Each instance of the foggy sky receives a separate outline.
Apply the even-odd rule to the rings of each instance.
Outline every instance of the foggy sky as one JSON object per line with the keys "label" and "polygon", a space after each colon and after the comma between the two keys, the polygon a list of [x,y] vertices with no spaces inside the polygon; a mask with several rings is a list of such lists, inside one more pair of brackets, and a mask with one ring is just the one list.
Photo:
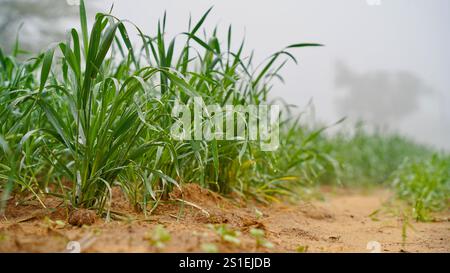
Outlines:
{"label": "foggy sky", "polygon": [[[278,96],[292,103],[303,107],[312,97],[317,115],[321,120],[331,123],[346,115],[354,119],[371,117],[376,123],[384,123],[406,135],[413,137],[418,141],[450,150],[450,37],[448,27],[450,23],[450,0],[382,0],[379,6],[368,5],[368,0],[218,0],[97,0],[99,8],[106,12],[114,1],[114,14],[123,19],[129,19],[142,28],[145,33],[154,34],[158,18],[167,10],[168,35],[173,35],[186,30],[190,13],[196,21],[209,7],[215,6],[205,25],[210,30],[217,24],[224,34],[228,25],[232,23],[236,42],[245,36],[248,52],[253,48],[259,60],[289,44],[300,42],[317,42],[327,45],[322,48],[307,48],[294,51],[300,61],[300,65],[289,64],[282,73],[287,83],[275,85],[273,96]],[[342,79],[343,67],[348,74]]]}

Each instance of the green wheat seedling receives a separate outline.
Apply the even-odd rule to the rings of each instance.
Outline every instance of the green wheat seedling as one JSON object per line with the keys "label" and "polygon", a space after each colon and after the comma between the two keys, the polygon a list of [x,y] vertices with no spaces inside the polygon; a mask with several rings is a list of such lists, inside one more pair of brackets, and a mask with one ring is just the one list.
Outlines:
{"label": "green wheat seedling", "polygon": [[257,248],[263,247],[266,248],[273,248],[274,244],[269,241],[266,238],[264,230],[253,228],[250,231],[250,235],[255,239]]}
{"label": "green wheat seedling", "polygon": [[171,239],[170,233],[161,225],[157,225],[150,233],[146,235],[146,239],[149,241],[150,245],[151,245],[159,249],[162,250]]}
{"label": "green wheat seedling", "polygon": [[222,243],[230,243],[236,245],[240,245],[241,241],[239,238],[240,234],[241,235],[239,231],[233,229],[229,226],[225,224],[218,224],[214,225],[209,223],[208,227],[216,233],[220,238]]}
{"label": "green wheat seedling", "polygon": [[203,252],[208,253],[218,253],[219,251],[218,247],[215,244],[211,243],[205,243],[201,245],[201,248]]}
{"label": "green wheat seedling", "polygon": [[444,155],[436,154],[429,158],[422,160],[406,160],[393,175],[393,185],[399,198],[408,202],[412,207],[412,216],[418,221],[431,221],[430,212],[443,210],[449,207],[450,185],[450,158]]}

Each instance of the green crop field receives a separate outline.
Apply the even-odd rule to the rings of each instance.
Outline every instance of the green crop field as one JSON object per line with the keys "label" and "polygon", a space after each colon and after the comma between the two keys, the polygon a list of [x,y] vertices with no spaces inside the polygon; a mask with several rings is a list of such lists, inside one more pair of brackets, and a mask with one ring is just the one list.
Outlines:
{"label": "green crop field", "polygon": [[[191,18],[185,32],[173,37],[166,36],[166,15],[159,19],[155,33],[144,33],[132,23],[118,19],[113,13],[98,13],[91,27],[88,22],[84,1],[80,1],[79,25],[69,30],[66,39],[34,54],[22,50],[19,37],[10,51],[0,50],[0,210],[7,213],[9,207],[32,201],[47,210],[49,197],[60,201],[60,206],[70,211],[81,209],[93,210],[98,218],[110,220],[112,213],[113,193],[118,189],[136,213],[150,218],[159,205],[170,202],[171,193],[190,184],[196,184],[223,197],[265,204],[308,198],[301,193],[318,191],[321,187],[352,188],[383,188],[393,192],[396,200],[405,204],[413,219],[419,221],[432,221],[434,213],[448,211],[450,198],[450,154],[414,142],[398,134],[366,130],[358,124],[351,133],[340,127],[347,120],[336,117],[336,123],[328,126],[306,124],[302,115],[291,114],[287,106],[282,106],[279,115],[279,147],[272,151],[262,150],[260,142],[245,137],[234,140],[216,139],[175,139],[171,134],[172,125],[179,119],[172,114],[179,103],[187,105],[190,112],[195,106],[195,98],[201,98],[206,105],[230,106],[273,105],[269,95],[273,86],[279,83],[286,63],[297,63],[297,58],[328,46],[311,41],[286,45],[259,64],[253,60],[253,51],[246,48],[243,40],[236,49],[232,26],[218,36],[219,29],[204,29],[203,24],[210,14],[211,8],[199,18]],[[260,246],[270,246],[264,239],[264,234],[257,230],[252,232]],[[224,227],[213,227],[227,240],[235,241]],[[131,40],[128,33],[137,33],[139,43]],[[193,120],[186,134],[191,135],[196,125]],[[249,128],[249,120],[243,115],[244,128]],[[152,237],[152,241],[159,247],[165,245]],[[326,134],[330,126],[338,133]]]}

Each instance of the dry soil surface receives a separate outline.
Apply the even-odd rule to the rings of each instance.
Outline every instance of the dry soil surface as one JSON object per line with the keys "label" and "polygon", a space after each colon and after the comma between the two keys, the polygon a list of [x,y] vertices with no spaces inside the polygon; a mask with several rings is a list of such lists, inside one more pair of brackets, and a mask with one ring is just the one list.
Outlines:
{"label": "dry soil surface", "polygon": [[[39,203],[33,200],[19,205],[12,199],[5,214],[0,221],[0,252],[69,252],[78,250],[72,241],[80,242],[81,252],[197,252],[210,251],[215,248],[221,252],[369,252],[373,251],[390,252],[450,252],[450,232],[449,211],[436,216],[436,222],[418,223],[411,219],[406,227],[403,217],[392,208],[384,204],[392,198],[388,190],[355,191],[322,189],[323,200],[319,201],[288,203],[275,203],[268,205],[226,199],[196,185],[187,185],[183,190],[172,193],[169,201],[159,206],[147,217],[130,209],[124,197],[115,191],[111,216],[114,220],[108,221],[103,218],[92,219],[91,214],[87,218],[92,225],[75,226],[68,223],[79,224],[83,221],[69,213],[59,201],[50,198],[43,201],[48,208],[44,210]],[[153,231],[157,225],[163,225],[170,234],[170,240],[161,248],[157,248],[149,242]],[[231,230],[239,231],[240,244],[233,244],[222,240],[221,236],[210,226],[224,224]],[[265,230],[266,240],[273,244],[273,248],[259,247],[250,233],[251,228]]]}

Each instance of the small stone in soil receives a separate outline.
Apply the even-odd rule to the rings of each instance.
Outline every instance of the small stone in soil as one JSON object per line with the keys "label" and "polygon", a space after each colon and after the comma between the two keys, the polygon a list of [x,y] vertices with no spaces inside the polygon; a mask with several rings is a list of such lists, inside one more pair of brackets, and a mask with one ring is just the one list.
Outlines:
{"label": "small stone in soil", "polygon": [[76,226],[90,225],[94,223],[96,219],[96,214],[94,211],[85,209],[78,209],[73,211],[72,211],[69,216],[69,224]]}

